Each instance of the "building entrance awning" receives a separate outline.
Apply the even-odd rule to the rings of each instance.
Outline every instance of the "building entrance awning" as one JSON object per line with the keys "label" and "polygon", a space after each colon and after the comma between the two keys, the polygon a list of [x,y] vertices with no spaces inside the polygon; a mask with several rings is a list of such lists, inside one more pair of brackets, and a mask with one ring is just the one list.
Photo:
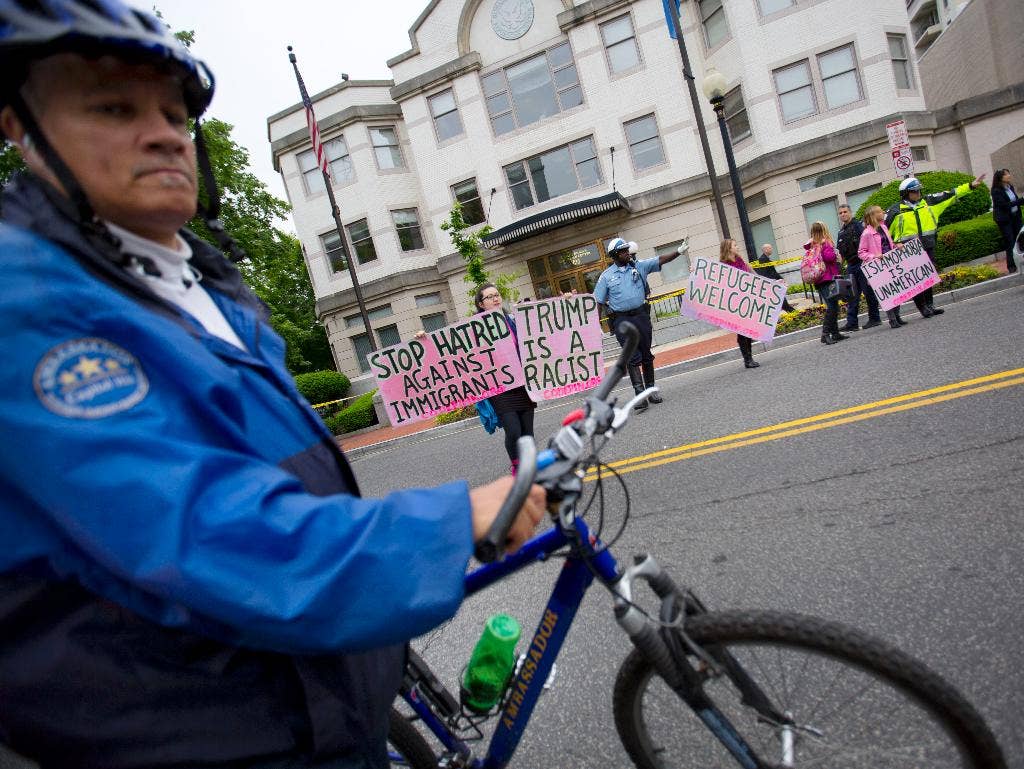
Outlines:
{"label": "building entrance awning", "polygon": [[606,195],[577,202],[543,212],[493,231],[482,241],[487,248],[501,247],[571,224],[619,209],[629,212],[629,207],[625,198],[616,191]]}

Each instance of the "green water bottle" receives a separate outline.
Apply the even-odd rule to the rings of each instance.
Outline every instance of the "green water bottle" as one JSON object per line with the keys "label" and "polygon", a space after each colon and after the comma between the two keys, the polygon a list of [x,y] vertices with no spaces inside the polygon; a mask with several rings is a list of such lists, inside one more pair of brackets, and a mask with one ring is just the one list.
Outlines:
{"label": "green water bottle", "polygon": [[484,632],[475,647],[463,678],[461,693],[462,704],[476,713],[486,713],[499,703],[505,691],[515,664],[515,648],[521,633],[520,625],[513,617],[503,614],[490,616],[484,626]]}

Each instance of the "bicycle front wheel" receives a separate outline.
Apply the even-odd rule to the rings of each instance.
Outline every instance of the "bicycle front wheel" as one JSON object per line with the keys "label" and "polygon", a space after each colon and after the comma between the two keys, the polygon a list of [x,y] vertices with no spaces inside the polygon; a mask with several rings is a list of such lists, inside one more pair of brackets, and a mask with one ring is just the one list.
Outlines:
{"label": "bicycle front wheel", "polygon": [[830,769],[1006,769],[1001,750],[980,715],[952,686],[911,656],[852,628],[807,616],[767,612],[721,612],[688,617],[685,629],[691,640],[718,659],[729,653],[786,720],[769,719],[745,703],[733,675],[718,674],[689,657],[704,679],[703,690],[757,757],[746,764],[734,757],[675,692],[665,684],[636,649],[624,661],[616,681],[613,704],[617,730],[628,753],[639,769],[714,769],[718,767],[826,767]]}
{"label": "bicycle front wheel", "polygon": [[389,721],[388,744],[390,767],[410,767],[414,769],[437,769],[438,759],[425,739],[401,712],[392,707],[389,713]]}

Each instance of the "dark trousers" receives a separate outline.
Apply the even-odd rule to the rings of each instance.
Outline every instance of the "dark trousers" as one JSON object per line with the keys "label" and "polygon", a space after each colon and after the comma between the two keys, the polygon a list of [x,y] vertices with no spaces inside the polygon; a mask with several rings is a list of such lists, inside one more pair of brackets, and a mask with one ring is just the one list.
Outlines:
{"label": "dark trousers", "polygon": [[1011,222],[999,222],[998,224],[1006,251],[1006,258],[1007,268],[1009,272],[1013,272],[1017,269],[1013,259],[1013,250],[1014,244],[1021,227],[1021,221]]}
{"label": "dark trousers", "polygon": [[[924,314],[924,308],[933,306],[933,288],[929,288],[913,297],[913,301],[920,313]],[[933,266],[938,271],[934,256],[930,252],[926,252]]]}
{"label": "dark trousers", "polygon": [[822,327],[822,334],[839,334],[838,325],[839,301],[838,297],[832,298],[826,298],[824,291],[828,283],[816,286],[820,297],[826,308],[825,314]]}
{"label": "dark trousers", "polygon": [[625,345],[625,336],[620,332],[620,327],[623,322],[629,322],[638,328],[640,338],[637,349],[627,365],[634,366],[643,363],[653,363],[654,356],[651,350],[653,331],[648,308],[644,307],[631,314],[625,314],[616,312],[613,323],[613,331],[621,347]]}
{"label": "dark trousers", "polygon": [[863,293],[867,303],[869,321],[880,321],[880,313],[878,300],[865,275],[860,264],[849,266],[847,277],[851,280],[853,295],[848,302],[846,323],[851,327],[857,327],[860,298]]}
{"label": "dark trousers", "polygon": [[752,342],[751,338],[741,335],[737,335],[737,343],[744,361],[750,360],[752,357]]}
{"label": "dark trousers", "polygon": [[534,436],[534,408],[525,410],[504,412],[497,415],[504,434],[504,440],[505,448],[511,461],[518,461],[517,441],[521,436]]}

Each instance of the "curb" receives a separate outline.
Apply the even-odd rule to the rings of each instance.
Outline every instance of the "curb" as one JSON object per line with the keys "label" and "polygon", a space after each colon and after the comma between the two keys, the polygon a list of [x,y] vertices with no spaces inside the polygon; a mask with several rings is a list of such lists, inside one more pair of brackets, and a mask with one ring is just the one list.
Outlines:
{"label": "curb", "polygon": [[[1024,284],[1024,274],[1019,272],[935,295],[935,304],[940,306],[952,304],[1015,287]],[[382,440],[376,443],[344,450],[346,457],[354,459],[384,450],[393,443],[421,435],[433,437],[439,437],[477,428],[477,420],[467,419],[452,424],[429,427],[411,434]],[[741,359],[738,347],[716,352],[656,368],[662,377],[689,372],[724,362]],[[771,350],[786,347],[816,338],[820,335],[820,326],[814,326],[775,337],[770,343],[754,342],[754,352],[762,354]],[[546,402],[538,411],[556,407],[564,401],[575,397],[574,395]],[[911,312],[916,313],[916,306],[910,301],[901,305],[901,310],[909,306]],[[731,335],[730,331],[722,335]]]}

